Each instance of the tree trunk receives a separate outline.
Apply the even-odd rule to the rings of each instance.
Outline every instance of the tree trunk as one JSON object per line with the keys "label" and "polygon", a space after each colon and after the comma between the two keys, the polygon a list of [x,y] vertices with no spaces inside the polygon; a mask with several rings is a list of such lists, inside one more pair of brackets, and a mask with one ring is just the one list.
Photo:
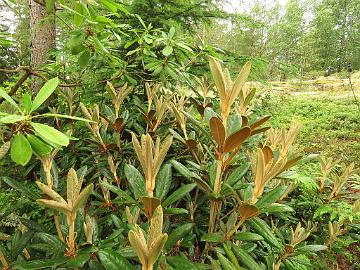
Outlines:
{"label": "tree trunk", "polygon": [[[38,0],[29,0],[29,24],[31,41],[30,48],[30,63],[31,67],[35,68],[44,64],[50,59],[48,53],[50,50],[55,48],[55,17],[51,14],[47,14],[45,10],[44,3]],[[41,80],[35,78],[32,82],[32,92],[37,93],[40,88],[42,84]]]}

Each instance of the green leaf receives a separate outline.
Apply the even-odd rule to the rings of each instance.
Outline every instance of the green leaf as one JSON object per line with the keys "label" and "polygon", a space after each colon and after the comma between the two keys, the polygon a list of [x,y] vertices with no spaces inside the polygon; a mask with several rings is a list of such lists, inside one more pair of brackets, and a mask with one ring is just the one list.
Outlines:
{"label": "green leaf", "polygon": [[69,143],[69,138],[64,134],[52,127],[43,124],[37,123],[31,123],[31,125],[35,131],[42,139],[51,144],[53,144],[63,146],[67,146]]}
{"label": "green leaf", "polygon": [[78,12],[74,14],[74,24],[75,26],[79,26],[82,22],[84,17],[79,14],[83,14],[82,3],[75,3],[75,11]]}
{"label": "green leaf", "polygon": [[222,254],[219,252],[217,252],[217,254],[218,258],[223,270],[237,270],[237,269],[232,262],[228,259]]}
{"label": "green leaf", "polygon": [[164,208],[179,200],[195,188],[196,184],[188,184],[181,187],[171,194],[162,204],[162,205]]}
{"label": "green leaf", "polygon": [[172,180],[172,165],[170,164],[167,164],[163,165],[158,174],[156,178],[155,194],[158,199],[163,200],[167,194],[170,188]]}
{"label": "green leaf", "polygon": [[27,186],[23,184],[25,183],[19,182],[8,177],[2,177],[1,179],[8,185],[21,193],[27,197],[33,200],[35,200],[39,198],[39,195],[32,190],[27,187]]}
{"label": "green leaf", "polygon": [[198,175],[191,171],[189,169],[179,162],[175,160],[171,160],[170,162],[176,171],[186,178],[191,180],[192,178],[196,178],[201,179]]}
{"label": "green leaf", "polygon": [[100,250],[98,253],[99,258],[102,264],[105,268],[107,270],[130,270],[135,269],[123,256],[116,252],[109,250]]}
{"label": "green leaf", "polygon": [[266,193],[256,202],[256,206],[259,208],[261,208],[275,202],[277,200],[278,200],[285,191],[287,187],[288,186],[279,186]]}
{"label": "green leaf", "polygon": [[174,269],[178,270],[182,269],[181,270],[185,269],[188,270],[200,270],[200,268],[195,265],[186,258],[181,256],[167,256],[166,259],[167,263],[171,265],[170,266],[174,267]]}
{"label": "green leaf", "polygon": [[134,204],[137,205],[138,203],[128,194],[124,191],[119,188],[108,183],[104,181],[100,182],[100,184],[105,188],[113,192],[119,196],[119,197],[123,199],[128,203]]}
{"label": "green leaf", "polygon": [[46,3],[45,5],[45,9],[48,14],[53,12],[55,7],[55,0],[46,0],[45,3]]}
{"label": "green leaf", "polygon": [[80,117],[73,116],[60,114],[52,113],[47,113],[39,115],[39,117],[49,117],[64,118],[68,119],[81,121],[88,122],[94,122],[94,121]]}
{"label": "green leaf", "polygon": [[265,239],[260,235],[255,233],[249,232],[241,232],[234,235],[234,239],[236,240],[245,241],[262,241]]}
{"label": "green leaf", "polygon": [[173,230],[171,232],[168,237],[167,241],[165,244],[164,248],[167,250],[169,250],[175,246],[176,242],[184,237],[190,232],[194,225],[193,223],[188,223],[177,227]]}
{"label": "green leaf", "polygon": [[145,181],[143,177],[139,171],[133,166],[127,163],[124,167],[124,172],[127,179],[131,187],[134,194],[135,199],[138,199],[143,196],[146,196],[147,194],[146,192]]}
{"label": "green leaf", "polygon": [[25,113],[29,113],[31,110],[32,105],[31,94],[28,92],[27,92],[23,94],[22,99],[22,105],[25,111]]}
{"label": "green leaf", "polygon": [[37,260],[20,262],[16,264],[16,269],[19,270],[32,270],[48,268],[46,269],[52,269],[52,268],[67,262],[67,261],[71,259],[67,257],[61,257],[59,258],[51,259]]}
{"label": "green leaf", "polygon": [[12,241],[11,256],[12,260],[16,260],[16,259],[18,256],[24,249],[33,237],[34,233],[33,231],[27,231],[21,235],[20,240],[19,238],[17,242]]}
{"label": "green leaf", "polygon": [[326,250],[328,247],[324,245],[307,245],[300,247],[296,248],[296,252],[301,253],[312,253],[320,251]]}
{"label": "green leaf", "polygon": [[31,108],[31,112],[35,110],[41,106],[49,97],[55,90],[59,83],[59,80],[56,76],[55,78],[48,80],[39,91],[34,100]]}
{"label": "green leaf", "polygon": [[20,109],[18,105],[16,103],[4,90],[0,89],[0,96],[10,103],[13,107],[15,107],[19,112],[20,110]]}
{"label": "green leaf", "polygon": [[224,235],[221,233],[206,233],[201,237],[201,241],[209,242],[214,243],[223,243],[224,241]]}
{"label": "green leaf", "polygon": [[172,26],[170,29],[168,36],[170,40],[171,39],[174,37],[175,33],[175,28]]}
{"label": "green leaf", "polygon": [[12,115],[8,115],[0,118],[0,123],[6,124],[10,124],[18,122],[23,121],[28,118],[26,117],[28,116],[20,115],[10,114]]}
{"label": "green leaf", "polygon": [[79,254],[75,257],[70,259],[66,264],[66,266],[71,268],[72,269],[80,267],[83,267],[86,262],[90,260],[90,255],[86,253],[84,254]]}
{"label": "green leaf", "polygon": [[173,47],[168,45],[164,47],[162,51],[162,52],[164,56],[168,56],[172,54],[173,52]]}
{"label": "green leaf", "polygon": [[14,137],[11,144],[10,154],[13,161],[18,164],[24,166],[30,161],[32,154],[32,150],[31,146],[29,142],[23,134],[19,133],[14,136]]}
{"label": "green leaf", "polygon": [[250,255],[244,250],[239,246],[238,246],[233,243],[232,244],[232,249],[234,253],[241,263],[249,269],[256,270],[260,270],[264,269],[254,260],[254,258]]}
{"label": "green leaf", "polygon": [[167,215],[176,215],[185,214],[189,214],[189,211],[187,209],[181,208],[168,208],[164,209],[164,214]]}
{"label": "green leaf", "polygon": [[30,143],[32,150],[39,156],[44,156],[50,154],[51,150],[52,152],[52,147],[46,143],[36,136],[28,133],[27,138]]}
{"label": "green leaf", "polygon": [[85,67],[88,63],[91,56],[90,52],[87,50],[85,50],[80,56],[78,59],[78,64],[79,62],[80,67]]}
{"label": "green leaf", "polygon": [[287,205],[283,204],[275,203],[273,203],[265,207],[263,207],[260,211],[260,213],[269,213],[267,214],[275,213],[292,212],[295,210],[291,207]]}

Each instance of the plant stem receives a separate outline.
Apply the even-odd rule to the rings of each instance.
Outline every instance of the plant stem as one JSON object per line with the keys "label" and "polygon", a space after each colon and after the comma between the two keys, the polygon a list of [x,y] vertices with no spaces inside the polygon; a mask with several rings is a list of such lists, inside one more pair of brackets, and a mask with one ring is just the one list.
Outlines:
{"label": "plant stem", "polygon": [[76,213],[71,213],[69,217],[68,216],[69,227],[68,244],[68,255],[71,256],[75,255],[76,251],[75,244],[75,225]]}
{"label": "plant stem", "polygon": [[142,270],[153,270],[153,265],[143,265],[142,268]]}

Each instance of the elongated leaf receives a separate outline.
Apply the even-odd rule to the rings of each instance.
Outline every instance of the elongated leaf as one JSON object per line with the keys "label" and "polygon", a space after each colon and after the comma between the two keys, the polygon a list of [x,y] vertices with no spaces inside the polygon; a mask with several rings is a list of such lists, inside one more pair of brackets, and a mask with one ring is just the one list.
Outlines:
{"label": "elongated leaf", "polygon": [[47,268],[47,269],[58,266],[59,265],[67,262],[67,261],[71,259],[68,257],[61,257],[59,258],[51,259],[37,260],[20,262],[16,264],[16,269],[19,270],[34,270]]}
{"label": "elongated leaf", "polygon": [[251,62],[246,62],[239,73],[237,78],[235,82],[234,83],[231,93],[229,97],[229,104],[231,105],[239,94],[248,77],[250,73],[251,67]]}
{"label": "elongated leaf", "polygon": [[170,188],[172,181],[172,165],[170,164],[164,164],[157,175],[156,180],[155,193],[157,198],[161,200],[163,200],[167,194]]}
{"label": "elongated leaf", "polygon": [[64,118],[68,119],[81,121],[86,122],[93,122],[94,124],[94,121],[80,117],[75,116],[65,115],[53,113],[45,113],[47,114],[42,114],[38,116],[41,117],[49,117]]}
{"label": "elongated leaf", "polygon": [[269,205],[264,207],[261,209],[261,213],[269,213],[267,214],[275,213],[292,212],[295,210],[291,207],[287,205],[283,204],[275,203],[273,203]]}
{"label": "elongated leaf", "polygon": [[124,167],[124,171],[126,178],[129,183],[134,194],[135,199],[139,199],[141,197],[147,195],[146,190],[144,177],[141,174],[135,167],[127,163]]}
{"label": "elongated leaf", "polygon": [[19,133],[14,136],[14,137],[11,143],[11,147],[10,152],[11,157],[14,162],[23,166],[24,166],[30,161],[32,154],[32,150],[31,146],[29,142],[23,134]]}
{"label": "elongated leaf", "polygon": [[171,160],[170,162],[176,171],[186,178],[191,180],[192,178],[196,178],[201,179],[198,175],[191,171],[189,169],[179,162],[175,160]]}
{"label": "elongated leaf", "polygon": [[235,234],[234,237],[235,240],[246,241],[262,241],[265,239],[260,235],[255,233],[249,232],[242,232]]}
{"label": "elongated leaf", "polygon": [[27,137],[32,149],[39,157],[47,155],[52,151],[52,147],[36,136],[31,134],[28,134]]}
{"label": "elongated leaf", "polygon": [[179,226],[173,230],[171,232],[168,237],[165,247],[166,250],[170,250],[175,245],[178,240],[180,240],[188,234],[193,227],[195,225],[191,223],[187,223],[180,226]]}
{"label": "elongated leaf", "polygon": [[21,253],[31,240],[34,235],[34,232],[32,231],[28,231],[24,233],[23,233],[18,241],[15,243],[12,242],[12,246],[11,253],[12,260],[16,260],[17,256]]}
{"label": "elongated leaf", "polygon": [[20,110],[20,109],[16,102],[2,89],[0,89],[0,96],[10,103],[13,107],[15,107],[19,112]]}
{"label": "elongated leaf", "polygon": [[217,117],[212,117],[210,120],[210,127],[211,133],[218,145],[221,147],[224,145],[225,139],[225,128],[221,120]]}
{"label": "elongated leaf", "polygon": [[262,270],[263,268],[256,262],[252,256],[251,256],[244,250],[239,246],[238,246],[233,243],[232,244],[232,249],[234,253],[241,263],[249,269],[256,270]]}
{"label": "elongated leaf", "polygon": [[179,200],[195,188],[196,184],[188,184],[181,187],[171,194],[162,204],[162,205],[164,208]]}
{"label": "elongated leaf", "polygon": [[0,123],[6,124],[10,124],[18,122],[23,121],[28,118],[27,117],[27,116],[22,115],[10,114],[12,115],[8,115],[0,118]]}
{"label": "elongated leaf", "polygon": [[307,245],[300,247],[296,248],[296,252],[299,253],[312,253],[320,251],[326,250],[328,247],[324,245]]}
{"label": "elongated leaf", "polygon": [[24,218],[20,218],[22,224],[26,226],[27,228],[28,229],[35,232],[46,232],[47,230],[46,228],[34,221],[29,219]]}
{"label": "elongated leaf", "polygon": [[0,159],[1,159],[6,155],[10,148],[11,143],[10,142],[10,141],[6,142],[0,147]]}
{"label": "elongated leaf", "polygon": [[224,74],[220,65],[219,62],[212,57],[210,57],[209,60],[209,64],[213,79],[215,83],[217,89],[219,93],[220,97],[221,100],[225,100],[226,95],[225,80]]}
{"label": "elongated leaf", "polygon": [[229,259],[228,259],[222,254],[218,252],[217,254],[218,258],[223,270],[237,270],[237,269],[232,263]]}
{"label": "elongated leaf", "polygon": [[106,182],[102,181],[100,184],[105,188],[115,193],[116,194],[121,198],[125,200],[125,202],[137,205],[138,203],[128,194],[124,191],[117,187],[110,184]]}
{"label": "elongated leaf", "polygon": [[43,124],[37,123],[31,123],[31,125],[37,134],[43,139],[47,142],[63,146],[67,146],[69,143],[69,138],[64,134],[52,127]]}
{"label": "elongated leaf", "polygon": [[36,181],[37,186],[47,195],[54,200],[58,202],[66,204],[67,202],[56,192],[52,189],[46,185],[38,181]]}
{"label": "elongated leaf", "polygon": [[251,130],[249,127],[245,127],[241,129],[228,137],[225,142],[224,152],[227,153],[228,153],[233,150],[239,146],[250,136]]}
{"label": "elongated leaf", "polygon": [[40,107],[50,96],[55,90],[59,83],[59,80],[56,76],[55,78],[48,80],[39,91],[35,98],[34,99],[32,104],[31,111],[33,111]]}
{"label": "elongated leaf", "polygon": [[23,194],[25,196],[33,200],[35,200],[39,198],[39,195],[32,190],[27,187],[24,183],[14,180],[8,177],[2,177],[1,179],[7,184],[11,187]]}
{"label": "elongated leaf", "polygon": [[88,198],[91,194],[94,188],[94,185],[91,183],[82,190],[79,195],[75,202],[74,202],[72,211],[75,211],[80,208],[84,206]]}
{"label": "elongated leaf", "polygon": [[71,211],[67,204],[61,203],[53,200],[39,199],[37,201],[38,203],[43,205],[49,208],[57,210],[63,212],[65,214],[69,214]]}
{"label": "elongated leaf", "polygon": [[149,265],[150,265],[154,264],[162,251],[167,240],[168,236],[167,234],[160,234],[152,243],[149,248],[149,254],[148,261]]}
{"label": "elongated leaf", "polygon": [[206,233],[201,237],[201,241],[203,241],[211,243],[223,243],[225,241],[224,236],[222,233]]}
{"label": "elongated leaf", "polygon": [[254,130],[261,125],[269,120],[272,117],[269,115],[267,115],[263,117],[255,122],[251,125],[250,126],[251,130]]}
{"label": "elongated leaf", "polygon": [[287,186],[280,186],[275,188],[261,196],[261,198],[256,202],[256,206],[259,208],[261,208],[273,203],[278,200],[285,191],[287,188]]}
{"label": "elongated leaf", "polygon": [[77,268],[82,267],[84,266],[86,262],[90,260],[90,255],[86,253],[82,254],[79,254],[75,257],[70,259],[66,264],[66,266],[72,269],[76,269]]}

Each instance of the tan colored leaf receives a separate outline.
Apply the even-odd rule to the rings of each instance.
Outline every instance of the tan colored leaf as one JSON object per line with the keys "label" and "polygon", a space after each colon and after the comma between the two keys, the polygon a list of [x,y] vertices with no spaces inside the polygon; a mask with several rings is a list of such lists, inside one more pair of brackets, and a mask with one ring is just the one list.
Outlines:
{"label": "tan colored leaf", "polygon": [[149,232],[148,242],[148,246],[153,242],[155,238],[162,234],[163,222],[163,210],[161,205],[158,205],[153,214],[150,221]]}
{"label": "tan colored leaf", "polygon": [[106,84],[107,82],[107,87],[108,93],[113,97],[111,98],[115,100],[116,98],[116,91],[114,87],[111,83],[112,82],[107,81]]}
{"label": "tan colored leaf", "polygon": [[68,206],[67,204],[58,202],[53,200],[39,199],[37,201],[38,203],[43,205],[49,208],[57,210],[65,214],[66,215],[70,214],[71,210]]}
{"label": "tan colored leaf", "polygon": [[214,57],[209,57],[209,63],[211,72],[217,89],[219,93],[220,99],[220,100],[225,102],[226,100],[226,96],[225,79],[222,69],[218,61],[213,58]]}
{"label": "tan colored leaf", "polygon": [[249,127],[243,127],[238,131],[228,137],[225,142],[224,151],[226,153],[228,153],[238,147],[250,136],[251,130]]}
{"label": "tan colored leaf", "polygon": [[263,127],[265,128],[254,129],[256,130],[251,130],[251,135],[249,136],[251,136],[262,133],[270,129],[270,127]]}
{"label": "tan colored leaf", "polygon": [[251,125],[250,126],[251,129],[254,130],[261,125],[269,120],[272,117],[269,115],[267,115],[263,117],[255,122]]}
{"label": "tan colored leaf", "polygon": [[135,152],[142,167],[145,173],[145,171],[146,165],[145,160],[142,149],[139,142],[134,133],[132,133],[132,142]]}
{"label": "tan colored leaf", "polygon": [[167,240],[168,236],[167,234],[160,234],[151,244],[149,248],[148,259],[148,263],[149,265],[153,265],[156,261],[162,251],[165,244]]}
{"label": "tan colored leaf", "polygon": [[265,146],[260,149],[262,150],[264,157],[265,164],[266,166],[269,162],[270,161],[274,158],[273,152],[270,147],[266,146]]}
{"label": "tan colored leaf", "polygon": [[[131,245],[135,250],[137,255],[140,261],[143,266],[147,266],[148,248],[147,248],[145,239],[142,232],[136,232],[132,230],[130,232],[129,230],[128,237]],[[139,227],[138,230],[141,230]],[[142,238],[141,236],[140,234],[142,234]],[[138,228],[138,225],[134,225],[137,226]]]}
{"label": "tan colored leaf", "polygon": [[73,212],[80,208],[84,206],[88,198],[91,194],[93,190],[94,186],[92,183],[83,189],[83,190],[78,196],[73,205],[72,210]]}
{"label": "tan colored leaf", "polygon": [[[163,142],[160,148],[159,152],[155,154],[154,159],[154,175],[156,176],[164,160],[169,149],[171,145],[173,140],[173,136],[169,135],[168,135]],[[160,141],[159,142],[160,144]]]}
{"label": "tan colored leaf", "polygon": [[0,147],[0,159],[2,159],[6,154],[9,150],[10,149],[10,145],[11,145],[10,141],[6,142]]}
{"label": "tan colored leaf", "polygon": [[235,100],[235,99],[239,94],[248,77],[250,73],[251,67],[251,62],[246,62],[239,73],[237,78],[233,85],[231,93],[229,97],[228,102],[229,106],[231,106]]}
{"label": "tan colored leaf", "polygon": [[298,157],[292,159],[286,162],[285,166],[281,169],[279,173],[283,172],[287,170],[293,166],[300,160],[301,160],[302,156],[298,156]]}
{"label": "tan colored leaf", "polygon": [[223,148],[225,140],[225,128],[221,120],[217,117],[212,117],[210,120],[210,127],[211,133],[216,142],[220,148]]}
{"label": "tan colored leaf", "polygon": [[160,200],[154,197],[151,197],[145,196],[141,198],[141,199],[144,205],[144,211],[146,216],[150,221],[152,218],[153,214],[155,210],[160,204],[161,203]]}
{"label": "tan colored leaf", "polygon": [[241,116],[242,120],[242,127],[247,126],[248,126],[248,118],[245,116]]}
{"label": "tan colored leaf", "polygon": [[265,165],[264,156],[262,151],[259,147],[257,150],[256,157],[255,170],[254,168],[255,173],[254,184],[255,184],[253,194],[256,199],[261,194],[263,187],[263,182],[265,174]]}
{"label": "tan colored leaf", "polygon": [[50,188],[46,185],[38,181],[36,181],[37,186],[41,189],[43,193],[47,195],[54,200],[60,203],[68,204],[67,203],[57,192]]}
{"label": "tan colored leaf", "polygon": [[238,211],[242,220],[246,220],[252,217],[256,216],[256,215],[258,212],[258,208],[256,206],[249,204],[243,204],[238,207]]}
{"label": "tan colored leaf", "polygon": [[77,192],[77,184],[78,182],[77,175],[76,171],[72,168],[71,168],[68,173],[67,178],[67,201],[68,201],[70,205],[72,205],[78,196]]}

